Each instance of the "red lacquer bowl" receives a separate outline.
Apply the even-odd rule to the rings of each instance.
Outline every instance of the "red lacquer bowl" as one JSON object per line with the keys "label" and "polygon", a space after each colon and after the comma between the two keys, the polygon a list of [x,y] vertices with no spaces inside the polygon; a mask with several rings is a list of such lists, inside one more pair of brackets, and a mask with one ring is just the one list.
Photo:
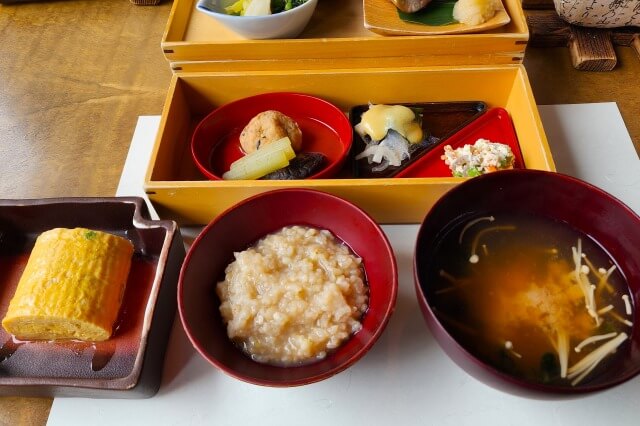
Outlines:
{"label": "red lacquer bowl", "polygon": [[[602,190],[575,178],[558,173],[521,169],[495,172],[468,180],[446,193],[427,214],[419,230],[414,256],[415,289],[422,312],[433,335],[444,350],[460,367],[480,381],[501,390],[518,395],[542,399],[576,396],[609,388],[630,379],[640,373],[640,287],[640,257],[637,252],[640,245],[640,217],[621,202]],[[635,309],[633,318],[634,326],[627,331],[630,340],[618,348],[615,363],[574,387],[561,385],[547,385],[524,380],[499,371],[478,358],[457,341],[435,314],[432,305],[435,294],[434,277],[428,272],[435,270],[429,261],[434,258],[445,229],[461,217],[474,217],[502,214],[527,214],[546,217],[565,223],[594,240],[607,252],[627,280]],[[450,271],[455,276],[457,271]]]}
{"label": "red lacquer bowl", "polygon": [[191,142],[191,151],[194,162],[203,175],[212,180],[220,180],[223,173],[229,170],[231,163],[244,156],[239,141],[239,135],[253,117],[266,110],[276,110],[288,116],[298,123],[302,133],[302,147],[300,152],[318,152],[324,154],[326,158],[323,167],[309,178],[330,178],[340,171],[352,145],[352,130],[348,119],[342,111],[331,103],[310,95],[287,92],[262,94],[240,99],[217,108],[203,119],[195,129]]}
{"label": "red lacquer bowl", "polygon": [[[188,253],[181,271],[178,287],[178,304],[181,321],[192,344],[207,361],[232,377],[258,385],[281,387],[302,385],[322,380],[342,371],[357,361],[372,347],[383,331],[394,309],[397,291],[397,271],[393,251],[381,228],[364,212],[354,205],[338,197],[318,191],[301,189],[285,189],[260,194],[237,204],[212,221],[195,240]],[[328,230],[345,243],[363,260],[369,291],[369,307],[362,319],[362,329],[322,360],[305,365],[282,367],[255,362],[230,341],[219,313],[219,301],[215,292],[216,283],[224,278],[224,270],[233,259],[233,253],[244,250],[268,234],[290,225],[304,225]]]}

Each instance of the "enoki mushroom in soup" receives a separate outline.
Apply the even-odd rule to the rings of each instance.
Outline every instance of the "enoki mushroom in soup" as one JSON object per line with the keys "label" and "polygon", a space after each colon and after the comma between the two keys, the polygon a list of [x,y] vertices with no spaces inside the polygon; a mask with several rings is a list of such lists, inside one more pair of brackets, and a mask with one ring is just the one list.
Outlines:
{"label": "enoki mushroom in soup", "polygon": [[566,225],[543,218],[525,215],[501,216],[479,217],[454,225],[442,239],[439,250],[431,264],[430,274],[438,283],[435,289],[432,308],[442,323],[469,351],[502,371],[528,380],[559,385],[578,386],[604,373],[623,345],[627,344],[632,324],[633,309],[626,281],[611,258],[591,239]]}

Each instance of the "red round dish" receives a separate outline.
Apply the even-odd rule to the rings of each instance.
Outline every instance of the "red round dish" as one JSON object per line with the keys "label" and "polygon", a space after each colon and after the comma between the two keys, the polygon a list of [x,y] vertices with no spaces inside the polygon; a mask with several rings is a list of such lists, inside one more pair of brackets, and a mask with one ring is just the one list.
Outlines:
{"label": "red round dish", "polygon": [[255,115],[267,110],[276,110],[288,116],[297,122],[302,132],[302,152],[319,152],[327,156],[323,168],[308,178],[330,178],[340,170],[349,152],[352,142],[352,131],[347,117],[339,108],[324,100],[310,95],[288,92],[261,94],[237,100],[219,107],[204,118],[197,126],[192,136],[191,149],[193,160],[201,172],[209,179],[220,180],[223,173],[229,170],[231,163],[245,155],[240,147],[239,136],[242,130]]}
{"label": "red round dish", "polygon": [[[254,384],[276,387],[297,386],[319,381],[341,372],[365,355],[381,335],[394,309],[398,286],[397,269],[392,248],[380,226],[362,210],[346,200],[323,192],[304,189],[285,189],[266,192],[242,201],[218,216],[201,232],[192,245],[183,264],[178,285],[178,302],[180,318],[187,335],[198,352],[210,363],[232,377]],[[369,291],[368,308],[361,320],[362,328],[324,358],[311,363],[283,367],[255,362],[228,338],[227,331],[219,312],[219,301],[215,291],[216,283],[224,278],[226,266],[234,259],[234,253],[246,249],[263,237],[284,227],[292,225],[302,225],[328,230],[350,247],[353,252],[362,259]]]}

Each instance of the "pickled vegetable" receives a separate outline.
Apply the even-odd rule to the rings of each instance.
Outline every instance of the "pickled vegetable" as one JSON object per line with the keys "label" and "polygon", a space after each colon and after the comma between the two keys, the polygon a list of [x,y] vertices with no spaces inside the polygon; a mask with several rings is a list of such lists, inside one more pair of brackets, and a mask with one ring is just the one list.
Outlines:
{"label": "pickled vegetable", "polygon": [[265,16],[271,14],[270,0],[253,0],[244,8],[244,16]]}

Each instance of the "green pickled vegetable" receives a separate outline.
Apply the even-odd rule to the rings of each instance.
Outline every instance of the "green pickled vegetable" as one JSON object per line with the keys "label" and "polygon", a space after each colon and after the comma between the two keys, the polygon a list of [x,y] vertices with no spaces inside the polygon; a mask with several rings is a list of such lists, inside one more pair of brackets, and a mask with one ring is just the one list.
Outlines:
{"label": "green pickled vegetable", "polygon": [[289,161],[283,151],[272,151],[269,155],[260,157],[254,161],[241,164],[232,168],[221,177],[225,180],[243,180],[256,179],[266,175],[289,165]]}
{"label": "green pickled vegetable", "polygon": [[239,180],[256,179],[266,175],[289,165],[289,161],[295,157],[295,153],[292,149],[290,139],[286,137],[272,143],[264,145],[263,147],[237,160],[231,164],[229,171],[223,174],[222,178],[226,180]]}
{"label": "green pickled vegetable", "polygon": [[239,0],[229,6],[225,7],[225,12],[230,15],[234,15],[238,16],[243,15],[245,7],[245,3],[249,3],[245,0]]}
{"label": "green pickled vegetable", "polygon": [[[268,0],[270,4],[270,14],[275,14],[292,9],[305,3],[308,0]],[[236,2],[224,8],[226,13],[230,15],[243,16],[245,15],[247,10],[254,0],[237,0]]]}
{"label": "green pickled vegetable", "polygon": [[295,153],[291,145],[291,141],[287,136],[276,141],[269,144],[263,145],[260,149],[233,162],[229,167],[232,169],[245,163],[255,161],[261,157],[270,155],[273,151],[283,151],[288,161],[295,157]]}

